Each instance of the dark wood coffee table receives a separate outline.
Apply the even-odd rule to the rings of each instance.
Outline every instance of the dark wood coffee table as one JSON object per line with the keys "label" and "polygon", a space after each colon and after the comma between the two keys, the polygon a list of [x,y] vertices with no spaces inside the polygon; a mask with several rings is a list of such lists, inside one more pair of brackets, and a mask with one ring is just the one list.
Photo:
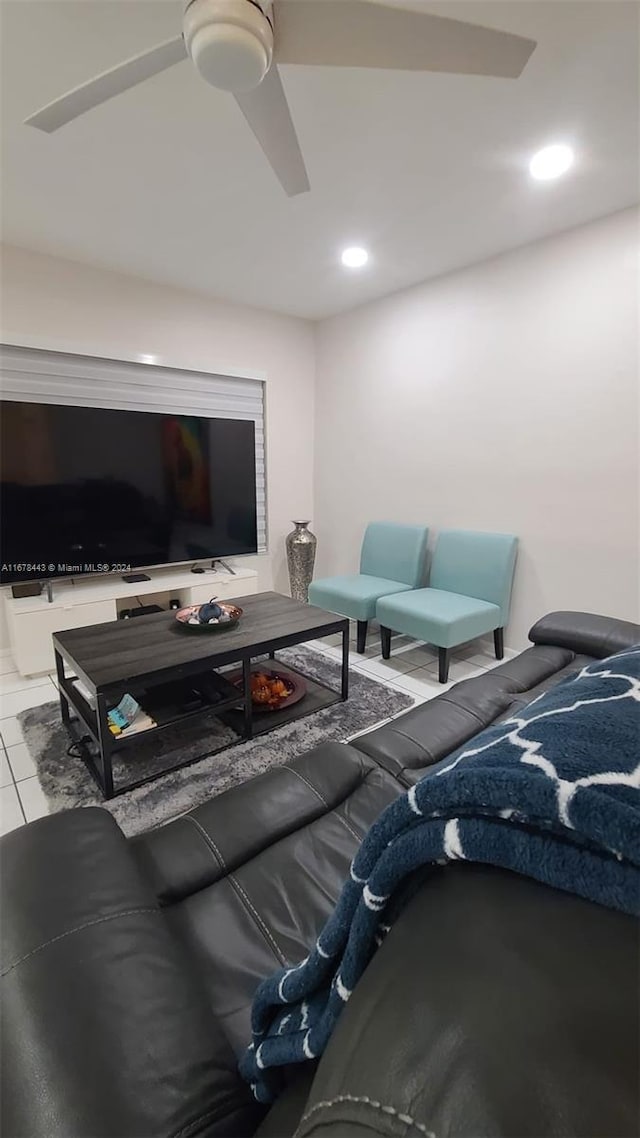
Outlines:
{"label": "dark wood coffee table", "polygon": [[[178,624],[173,611],[53,633],[62,720],[105,799],[113,797],[259,733],[348,698],[349,621],[343,617],[272,592],[233,599],[245,611],[239,624],[228,631],[204,632]],[[255,731],[250,690],[251,659],[268,653],[273,658],[277,650],[335,633],[342,633],[341,692],[336,692],[314,679],[304,699],[290,710],[263,714]],[[144,741],[170,727],[198,717],[223,714],[241,708],[239,735],[233,742],[176,763],[138,780],[114,787],[113,757],[123,748]],[[154,713],[158,726],[139,734],[119,739],[108,730],[107,712],[126,693],[150,692],[159,685],[206,674],[212,686],[211,702],[206,706],[164,719]],[[242,692],[215,670],[236,662],[242,664],[243,680]],[[79,679],[91,695],[95,708],[73,687],[73,679]],[[74,675],[66,674],[66,664]],[[78,719],[71,718],[72,707]]]}

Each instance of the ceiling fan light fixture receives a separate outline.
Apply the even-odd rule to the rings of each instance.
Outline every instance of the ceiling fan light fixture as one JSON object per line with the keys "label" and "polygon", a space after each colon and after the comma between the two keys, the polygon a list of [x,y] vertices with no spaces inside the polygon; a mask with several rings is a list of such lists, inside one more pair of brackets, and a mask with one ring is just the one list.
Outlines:
{"label": "ceiling fan light fixture", "polygon": [[185,42],[189,55],[202,78],[210,85],[235,93],[251,91],[260,85],[270,68],[273,56],[273,31],[269,21],[260,8],[247,0],[192,0],[185,11],[183,29]]}
{"label": "ceiling fan light fixture", "polygon": [[[25,124],[50,134],[76,119],[189,58],[206,83],[233,94],[241,112],[287,196],[306,193],[311,187],[279,70],[280,64],[380,69],[518,78],[536,45],[534,40],[452,18],[399,8],[394,0],[182,0],[182,33],[126,59],[73,88],[28,116]],[[366,251],[346,251],[342,261],[349,269],[361,269],[367,261]]]}

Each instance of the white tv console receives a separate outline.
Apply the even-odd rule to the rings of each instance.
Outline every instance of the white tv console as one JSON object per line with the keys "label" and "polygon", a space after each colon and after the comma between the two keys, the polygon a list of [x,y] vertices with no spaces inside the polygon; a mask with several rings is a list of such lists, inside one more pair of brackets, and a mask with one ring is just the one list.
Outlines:
{"label": "white tv console", "polygon": [[53,584],[53,601],[49,602],[45,591],[38,596],[16,599],[8,592],[4,599],[12,653],[16,668],[24,677],[52,671],[55,667],[51,636],[55,632],[116,620],[121,610],[135,607],[138,600],[143,604],[157,604],[168,608],[170,599],[178,599],[182,605],[204,603],[214,596],[224,600],[257,593],[257,571],[239,568],[232,574],[222,570],[206,570],[201,574],[181,567],[145,571],[151,579],[131,584],[114,575],[60,581]]}

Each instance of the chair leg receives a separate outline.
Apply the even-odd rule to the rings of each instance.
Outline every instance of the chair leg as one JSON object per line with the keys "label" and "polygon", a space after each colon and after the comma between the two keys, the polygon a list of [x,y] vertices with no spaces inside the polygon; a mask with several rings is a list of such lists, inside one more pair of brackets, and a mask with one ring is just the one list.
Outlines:
{"label": "chair leg", "polygon": [[443,684],[447,683],[448,679],[450,656],[450,649],[441,647],[439,647],[439,682]]}
{"label": "chair leg", "polygon": [[497,659],[503,659],[504,655],[504,628],[498,628],[494,630],[494,642],[495,654]]}
{"label": "chair leg", "polygon": [[386,660],[390,658],[391,652],[391,629],[381,626],[380,630],[381,634],[381,640],[382,658]]}
{"label": "chair leg", "polygon": [[368,622],[366,621],[357,621],[357,652],[361,654],[365,653]]}

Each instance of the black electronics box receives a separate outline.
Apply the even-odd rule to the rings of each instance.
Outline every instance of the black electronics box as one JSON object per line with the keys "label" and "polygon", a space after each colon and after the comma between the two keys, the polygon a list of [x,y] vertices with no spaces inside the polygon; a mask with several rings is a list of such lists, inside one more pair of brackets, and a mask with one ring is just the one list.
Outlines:
{"label": "black electronics box", "polygon": [[122,610],[119,615],[119,619],[130,619],[164,611],[161,606],[151,604],[130,609]]}
{"label": "black electronics box", "polygon": [[16,584],[12,585],[12,597],[18,599],[41,595],[43,587],[40,582],[28,582],[21,584]]}

